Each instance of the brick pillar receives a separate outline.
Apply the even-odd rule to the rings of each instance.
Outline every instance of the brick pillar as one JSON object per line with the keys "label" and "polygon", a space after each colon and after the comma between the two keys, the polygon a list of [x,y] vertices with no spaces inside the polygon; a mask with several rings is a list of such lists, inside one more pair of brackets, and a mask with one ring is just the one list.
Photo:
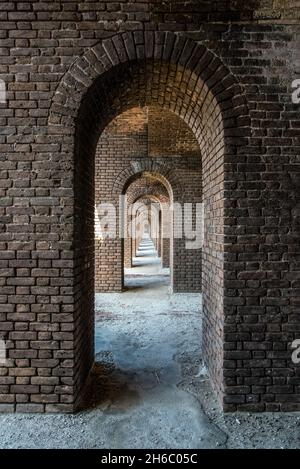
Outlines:
{"label": "brick pillar", "polygon": [[125,225],[126,229],[124,241],[124,267],[127,268],[131,268],[132,266],[132,241],[131,218],[130,211],[126,210],[125,217]]}
{"label": "brick pillar", "polygon": [[124,267],[127,268],[131,268],[132,266],[132,239],[128,237],[124,239]]}
{"label": "brick pillar", "polygon": [[166,238],[162,238],[162,267],[165,268],[169,268],[170,266],[170,239]]}

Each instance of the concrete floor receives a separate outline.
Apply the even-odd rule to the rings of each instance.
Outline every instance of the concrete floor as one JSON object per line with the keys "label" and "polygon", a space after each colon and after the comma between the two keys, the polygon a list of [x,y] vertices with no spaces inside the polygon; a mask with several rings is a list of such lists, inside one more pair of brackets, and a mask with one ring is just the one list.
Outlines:
{"label": "concrete floor", "polygon": [[152,269],[158,269],[159,262],[149,254],[149,264],[139,266],[140,255],[130,276],[126,277],[127,290],[120,294],[96,294],[96,323],[95,344],[97,364],[90,378],[90,384],[83,403],[85,409],[74,415],[0,415],[0,448],[194,448],[300,448],[300,414],[229,414],[223,415],[213,395],[201,357],[201,294],[169,294],[169,277],[160,271],[153,274]]}

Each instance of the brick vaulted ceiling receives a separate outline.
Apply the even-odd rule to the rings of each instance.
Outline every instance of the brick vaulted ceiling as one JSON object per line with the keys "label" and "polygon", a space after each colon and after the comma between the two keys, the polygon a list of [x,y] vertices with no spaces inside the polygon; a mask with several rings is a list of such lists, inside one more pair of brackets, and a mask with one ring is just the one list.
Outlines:
{"label": "brick vaulted ceiling", "polygon": [[216,136],[222,136],[222,117],[217,103],[202,80],[198,80],[192,72],[179,66],[165,63],[152,61],[148,62],[144,61],[118,66],[119,71],[112,74],[108,72],[100,80],[96,80],[84,98],[78,122],[81,128],[86,128],[89,136],[94,135],[94,145],[96,145],[98,137],[101,132],[111,120],[121,113],[135,106],[157,106],[175,113],[185,122],[194,134],[198,141],[202,150],[211,149],[212,142],[217,146],[221,140]]}
{"label": "brick vaulted ceiling", "polygon": [[186,123],[173,112],[156,105],[154,106],[134,107],[124,112],[115,118],[107,127],[106,133],[109,132],[111,138],[121,139],[133,138],[134,132],[137,138],[143,141],[142,146],[138,147],[141,153],[147,152],[148,157],[169,157],[167,156],[194,157],[200,162],[200,154],[199,145],[193,133]]}

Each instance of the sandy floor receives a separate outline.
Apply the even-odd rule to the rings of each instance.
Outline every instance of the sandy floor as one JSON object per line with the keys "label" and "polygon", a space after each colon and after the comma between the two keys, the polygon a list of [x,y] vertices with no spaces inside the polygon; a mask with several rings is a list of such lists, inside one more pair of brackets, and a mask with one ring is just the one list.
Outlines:
{"label": "sandy floor", "polygon": [[96,365],[90,380],[90,385],[84,404],[88,408],[75,415],[0,415],[0,448],[233,448],[300,448],[300,414],[222,414],[211,390],[201,358],[201,296],[197,294],[169,294],[169,277],[162,273],[156,260],[139,275],[138,264],[131,276],[126,277],[127,290],[120,294],[96,294]]}

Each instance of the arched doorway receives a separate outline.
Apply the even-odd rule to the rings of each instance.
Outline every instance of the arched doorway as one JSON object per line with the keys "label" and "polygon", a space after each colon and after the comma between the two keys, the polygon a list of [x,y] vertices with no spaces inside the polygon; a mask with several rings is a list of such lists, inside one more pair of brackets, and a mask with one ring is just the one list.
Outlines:
{"label": "arched doorway", "polygon": [[[95,151],[99,136],[108,123],[118,114],[135,105],[157,104],[175,113],[190,127],[198,141],[202,156],[203,184],[203,196],[206,206],[205,216],[206,224],[205,241],[203,249],[204,356],[215,389],[222,403],[226,393],[223,376],[224,326],[225,317],[224,312],[225,282],[234,266],[224,267],[226,252],[226,201],[228,197],[228,183],[232,182],[230,165],[239,145],[245,145],[249,130],[248,112],[242,92],[235,79],[217,57],[207,49],[182,36],[170,33],[133,35],[125,33],[104,41],[91,49],[73,65],[62,81],[54,98],[50,117],[49,130],[62,131],[66,139],[74,140],[74,171],[70,168],[70,175],[74,175],[74,229],[70,237],[71,245],[69,249],[75,259],[72,273],[74,284],[74,300],[72,304],[74,327],[74,370],[73,403],[75,407],[93,360],[93,260],[94,248],[93,233],[94,211],[94,189],[93,184]],[[234,199],[229,202],[234,205]]]}
{"label": "arched doorway", "polygon": [[[172,237],[171,235],[172,221],[171,204],[173,200],[173,195],[170,184],[166,181],[162,182],[164,178],[153,173],[145,172],[135,176],[129,180],[124,189],[125,200],[124,229],[126,235],[124,238],[124,269],[131,269],[137,266],[134,264],[140,264],[137,258],[144,253],[138,253],[141,242],[151,247],[153,252],[149,259],[149,263],[156,265],[156,269],[150,268],[149,272],[157,272],[164,273],[169,275],[170,267],[170,263],[173,253],[173,243],[170,242]],[[144,217],[148,226],[147,233],[143,232],[143,227],[139,226]],[[141,241],[144,235],[148,240]],[[142,209],[145,213],[144,215],[139,213]],[[136,268],[136,273],[143,270]]]}

